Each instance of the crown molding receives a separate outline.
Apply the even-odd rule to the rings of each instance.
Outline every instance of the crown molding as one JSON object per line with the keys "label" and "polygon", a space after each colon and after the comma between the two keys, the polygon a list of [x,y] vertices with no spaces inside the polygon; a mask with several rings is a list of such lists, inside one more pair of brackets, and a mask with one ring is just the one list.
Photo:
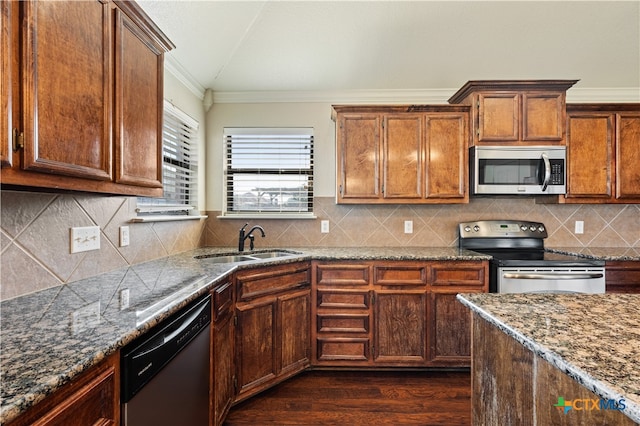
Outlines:
{"label": "crown molding", "polygon": [[164,69],[171,74],[190,91],[200,99],[204,99],[205,88],[176,60],[172,57],[170,52],[164,55]]}
{"label": "crown molding", "polygon": [[[447,104],[448,100],[458,89],[405,89],[401,90],[356,90],[334,91],[251,91],[213,92],[214,103],[301,103],[310,102],[342,104]],[[567,93],[567,103],[640,103],[640,88],[571,88]]]}

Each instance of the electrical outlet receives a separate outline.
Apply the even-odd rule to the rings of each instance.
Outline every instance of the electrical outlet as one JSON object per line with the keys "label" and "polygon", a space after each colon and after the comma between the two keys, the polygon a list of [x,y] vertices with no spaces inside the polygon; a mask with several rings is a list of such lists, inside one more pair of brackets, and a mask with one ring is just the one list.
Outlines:
{"label": "electrical outlet", "polygon": [[70,230],[70,252],[75,253],[100,249],[100,230],[99,226],[91,226],[87,227],[72,227]]}
{"label": "electrical outlet", "polygon": [[331,232],[328,230],[330,229],[329,220],[321,220],[321,233],[327,233]]}
{"label": "electrical outlet", "polygon": [[74,334],[89,328],[99,325],[100,321],[100,301],[98,300],[74,311],[71,314],[71,327]]}
{"label": "electrical outlet", "polygon": [[130,302],[130,291],[127,287],[127,289],[122,289],[120,292],[120,310],[124,310],[128,308],[129,308]]}
{"label": "electrical outlet", "polygon": [[405,234],[409,234],[413,233],[413,221],[409,220],[405,221],[404,222],[404,232]]}
{"label": "electrical outlet", "polygon": [[130,239],[129,226],[122,226],[119,228],[120,240],[120,247],[124,247],[129,245],[130,243]]}
{"label": "electrical outlet", "polygon": [[583,234],[584,232],[584,222],[582,221],[575,221],[575,234]]}

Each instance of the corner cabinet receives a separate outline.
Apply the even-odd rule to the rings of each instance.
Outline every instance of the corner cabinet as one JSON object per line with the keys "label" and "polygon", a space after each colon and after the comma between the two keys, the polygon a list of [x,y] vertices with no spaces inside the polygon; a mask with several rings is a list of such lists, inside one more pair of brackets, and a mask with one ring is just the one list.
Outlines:
{"label": "corner cabinet", "polygon": [[333,106],[332,118],[336,123],[337,181],[337,202],[341,204],[391,204],[468,203],[467,176],[468,117],[470,108],[462,106],[415,106]]}
{"label": "corner cabinet", "polygon": [[3,153],[2,185],[10,185],[136,195],[158,196],[162,194],[162,146],[163,54],[174,46],[133,1],[43,1],[31,0],[3,5],[3,32],[8,31],[10,41],[3,40],[2,62],[4,72],[7,63],[11,69],[8,77],[3,76],[3,93],[6,79],[13,80],[12,96],[3,109],[3,120],[9,122],[2,132],[11,134],[11,142]]}
{"label": "corner cabinet", "polygon": [[567,109],[567,161],[568,165],[567,182],[567,194],[559,200],[566,203],[640,203],[640,125],[640,104],[568,104]]}
{"label": "corner cabinet", "polygon": [[354,261],[313,262],[312,347],[312,365],[319,367],[468,367],[470,363],[470,314],[456,299],[456,294],[462,292],[488,292],[488,264],[482,261],[445,261],[441,262],[395,261]]}
{"label": "corner cabinet", "polygon": [[306,369],[310,364],[309,348],[310,344],[310,265],[304,261],[295,263],[238,271],[235,278],[236,292],[235,314],[237,323],[235,333],[236,402],[243,400],[284,380]]}
{"label": "corner cabinet", "polygon": [[447,101],[451,104],[462,104],[471,106],[472,145],[564,145],[566,141],[565,130],[565,114],[566,90],[573,86],[578,80],[481,80],[477,81],[469,81]]}

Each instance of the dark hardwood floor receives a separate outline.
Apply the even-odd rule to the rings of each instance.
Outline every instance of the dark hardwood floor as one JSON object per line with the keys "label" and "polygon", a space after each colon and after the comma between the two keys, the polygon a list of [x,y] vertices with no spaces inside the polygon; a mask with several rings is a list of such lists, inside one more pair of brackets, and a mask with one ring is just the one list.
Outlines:
{"label": "dark hardwood floor", "polygon": [[469,372],[447,372],[381,371],[372,372],[336,371],[312,371],[306,372],[232,408],[224,426],[303,425],[346,425],[350,426],[367,425],[471,425],[471,404],[470,399],[471,387]]}

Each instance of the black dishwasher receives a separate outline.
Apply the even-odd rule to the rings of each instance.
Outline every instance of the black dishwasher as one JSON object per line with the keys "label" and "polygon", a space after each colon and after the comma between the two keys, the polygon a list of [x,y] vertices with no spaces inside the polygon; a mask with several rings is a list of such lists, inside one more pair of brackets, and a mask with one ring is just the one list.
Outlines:
{"label": "black dishwasher", "polygon": [[206,426],[209,421],[209,388],[211,297],[207,295],[182,310],[124,348],[121,353],[121,374],[122,426],[173,426],[177,425]]}

